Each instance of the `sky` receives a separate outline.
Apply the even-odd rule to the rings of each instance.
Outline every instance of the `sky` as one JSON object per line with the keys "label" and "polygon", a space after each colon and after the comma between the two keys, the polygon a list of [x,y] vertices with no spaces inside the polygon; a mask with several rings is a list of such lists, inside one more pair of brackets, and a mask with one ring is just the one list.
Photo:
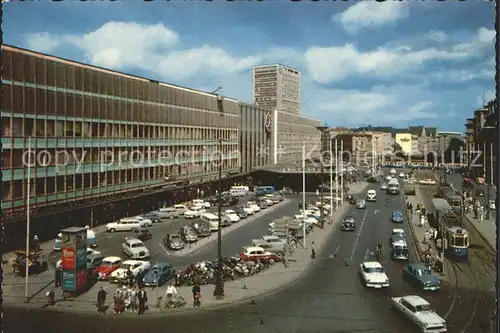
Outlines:
{"label": "sky", "polygon": [[330,126],[391,126],[402,128],[412,125],[436,126],[445,131],[464,131],[465,120],[486,101],[494,98],[495,61],[494,56],[494,2],[374,2],[292,2],[278,1],[254,2],[8,2],[4,3],[3,32],[4,43],[157,80],[208,91],[223,87],[222,94],[248,103],[252,103],[252,66],[279,63],[301,70],[301,114],[319,119]]}

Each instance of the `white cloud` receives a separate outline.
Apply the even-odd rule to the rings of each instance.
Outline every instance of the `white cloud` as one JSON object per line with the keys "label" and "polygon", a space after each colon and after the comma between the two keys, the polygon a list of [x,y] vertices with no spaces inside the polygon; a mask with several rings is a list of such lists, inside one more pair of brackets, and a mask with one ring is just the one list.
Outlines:
{"label": "white cloud", "polygon": [[189,78],[202,71],[212,71],[219,75],[235,72],[240,72],[251,68],[260,62],[260,57],[251,56],[239,58],[231,55],[222,49],[208,46],[203,46],[199,48],[172,52],[167,56],[158,64],[157,68],[160,74],[170,78],[182,80]]}
{"label": "white cloud", "polygon": [[475,80],[479,80],[488,79],[493,80],[495,75],[494,69],[489,69],[484,68],[476,70],[462,70],[436,71],[426,74],[427,78],[438,81],[446,82],[451,83],[461,83]]}
{"label": "white cloud", "polygon": [[38,52],[47,53],[52,51],[58,47],[61,41],[58,37],[52,35],[47,32],[43,32],[39,33],[27,34],[26,39],[27,48]]}
{"label": "white cloud", "polygon": [[453,46],[452,50],[456,52],[468,52],[475,53],[483,51],[487,47],[491,47],[493,50],[495,41],[496,33],[494,30],[486,29],[488,28],[481,27],[475,34],[470,42],[462,43]]}
{"label": "white cloud", "polygon": [[409,13],[409,6],[406,2],[392,1],[387,1],[382,3],[374,1],[363,1],[351,6],[343,12],[334,16],[333,19],[339,21],[347,32],[355,33],[363,28],[370,27],[379,26],[407,17]]}
{"label": "white cloud", "polygon": [[388,49],[380,48],[372,51],[362,52],[355,49],[353,45],[349,44],[344,46],[322,47],[314,47],[307,50],[305,56],[308,71],[317,82],[324,83],[335,81],[339,81],[350,75],[370,75],[382,77],[391,76],[403,72],[414,70],[426,62],[437,60],[458,60],[468,58],[470,54],[466,52],[449,52],[432,48],[414,51],[407,47],[400,47],[392,49]]}
{"label": "white cloud", "polygon": [[133,22],[115,22],[111,21],[106,23],[96,30],[81,36],[66,36],[65,40],[83,49],[88,60],[93,64],[105,67],[118,69],[130,66],[142,68],[150,68],[152,61],[157,61],[155,58],[160,56],[161,53],[178,42],[178,34],[167,28],[162,24],[148,25],[143,25]]}

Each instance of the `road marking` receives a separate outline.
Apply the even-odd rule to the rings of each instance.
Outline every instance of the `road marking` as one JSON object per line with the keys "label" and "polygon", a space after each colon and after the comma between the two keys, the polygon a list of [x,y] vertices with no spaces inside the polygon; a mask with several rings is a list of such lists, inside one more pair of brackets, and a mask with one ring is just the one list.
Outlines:
{"label": "road marking", "polygon": [[367,214],[368,214],[368,210],[367,210],[363,218],[362,223],[359,230],[357,237],[356,237],[352,252],[349,260],[352,261],[354,255],[359,239],[362,232],[363,227],[366,220]]}
{"label": "road marking", "polygon": [[165,247],[164,245],[159,242],[158,241],[158,245],[163,249],[166,254],[170,256],[171,254]]}

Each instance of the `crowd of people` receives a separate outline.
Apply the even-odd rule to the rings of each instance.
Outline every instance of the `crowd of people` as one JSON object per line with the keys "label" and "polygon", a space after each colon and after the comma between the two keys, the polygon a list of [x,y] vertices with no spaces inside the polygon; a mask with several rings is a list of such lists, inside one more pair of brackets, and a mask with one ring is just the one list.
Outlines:
{"label": "crowd of people", "polygon": [[[126,311],[135,312],[139,315],[143,315],[147,308],[147,293],[143,287],[138,287],[134,285],[130,286],[123,285],[117,287],[113,295],[113,311],[117,314],[122,314]],[[103,287],[100,287],[97,297],[97,311],[104,314],[109,307],[106,303],[107,293]]]}

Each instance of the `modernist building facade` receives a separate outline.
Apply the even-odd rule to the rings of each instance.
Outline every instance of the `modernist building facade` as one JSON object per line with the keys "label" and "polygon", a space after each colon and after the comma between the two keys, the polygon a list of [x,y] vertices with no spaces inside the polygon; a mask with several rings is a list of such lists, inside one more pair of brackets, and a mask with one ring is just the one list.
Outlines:
{"label": "modernist building facade", "polygon": [[301,75],[299,71],[290,67],[279,64],[272,65],[253,67],[253,103],[258,106],[272,110],[277,110],[296,114],[300,114],[300,105]]}
{"label": "modernist building facade", "polygon": [[[302,140],[307,140],[311,145],[321,137],[316,128],[317,120],[292,114],[248,105],[232,99],[169,84],[86,65],[10,46],[2,45],[3,78],[2,129],[3,176],[2,181],[2,222],[25,221],[29,192],[31,217],[53,220],[52,215],[98,205],[103,216],[96,218],[94,212],[70,213],[60,218],[60,223],[83,216],[92,222],[92,216],[101,222],[120,217],[115,214],[136,214],[162,202],[173,202],[182,191],[182,198],[211,184],[214,191],[221,160],[223,177],[230,183],[232,178],[249,172],[256,167],[295,159]],[[135,204],[123,202],[144,196],[152,197]],[[279,152],[278,146],[286,147]]]}

